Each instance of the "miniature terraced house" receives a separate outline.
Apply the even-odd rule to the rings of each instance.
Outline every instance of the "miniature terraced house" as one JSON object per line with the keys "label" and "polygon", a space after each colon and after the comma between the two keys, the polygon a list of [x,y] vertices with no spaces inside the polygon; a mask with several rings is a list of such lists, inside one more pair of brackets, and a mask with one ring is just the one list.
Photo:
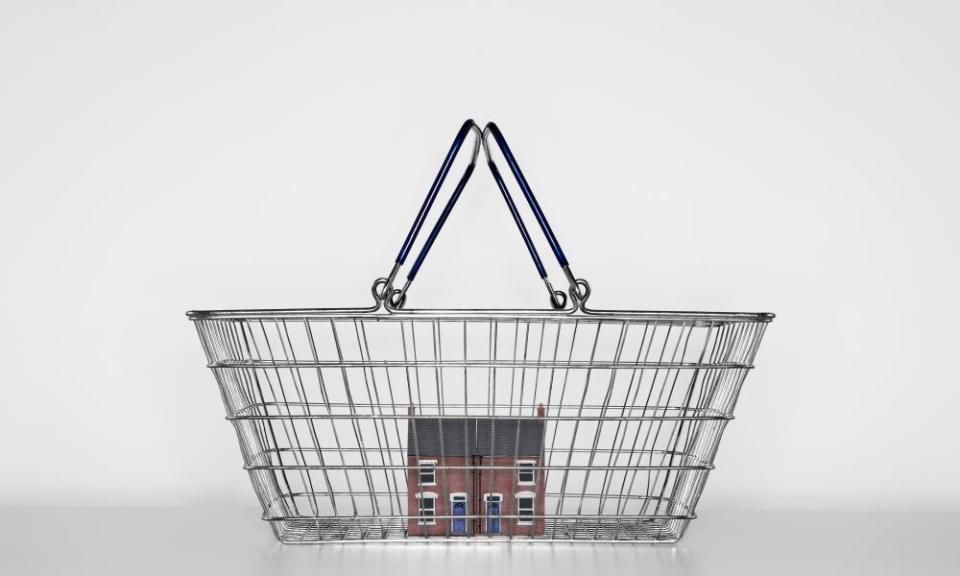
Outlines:
{"label": "miniature terraced house", "polygon": [[516,419],[414,417],[408,420],[408,508],[411,517],[407,523],[410,536],[442,536],[497,535],[534,536],[544,534],[544,482],[542,466],[544,439],[543,405],[538,407],[538,418]]}

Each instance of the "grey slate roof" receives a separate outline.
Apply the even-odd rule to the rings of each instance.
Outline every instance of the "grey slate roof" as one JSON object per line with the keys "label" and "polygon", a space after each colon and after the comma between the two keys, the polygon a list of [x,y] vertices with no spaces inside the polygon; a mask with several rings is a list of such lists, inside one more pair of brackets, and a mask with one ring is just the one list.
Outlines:
{"label": "grey slate roof", "polygon": [[[449,456],[520,456],[533,457],[542,456],[543,450],[544,421],[539,419],[440,418],[417,417],[408,420],[408,439],[407,450],[408,456],[430,457]],[[441,454],[441,421],[442,427],[443,449]]]}

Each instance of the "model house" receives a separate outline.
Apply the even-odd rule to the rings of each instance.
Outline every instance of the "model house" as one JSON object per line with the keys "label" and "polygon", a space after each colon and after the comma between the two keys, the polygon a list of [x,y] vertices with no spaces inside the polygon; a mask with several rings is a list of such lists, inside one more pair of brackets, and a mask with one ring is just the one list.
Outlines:
{"label": "model house", "polygon": [[540,405],[537,418],[455,418],[413,417],[408,420],[408,484],[409,536],[463,536],[476,534],[530,536],[544,534],[544,482],[542,466],[544,439],[544,408]]}

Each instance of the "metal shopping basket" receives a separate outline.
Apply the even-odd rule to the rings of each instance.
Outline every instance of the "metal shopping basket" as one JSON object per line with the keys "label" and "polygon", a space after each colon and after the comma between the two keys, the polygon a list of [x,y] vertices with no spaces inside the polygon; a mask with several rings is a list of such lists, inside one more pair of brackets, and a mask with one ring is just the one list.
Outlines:
{"label": "metal shopping basket", "polygon": [[[423,539],[445,541],[482,540],[671,542],[681,538],[694,514],[723,433],[772,314],[758,313],[644,312],[588,309],[589,283],[574,276],[555,236],[501,132],[492,122],[484,130],[467,120],[458,133],[388,276],[373,283],[374,306],[367,308],[207,311],[189,311],[240,443],[243,459],[267,520],[281,542],[294,543]],[[409,287],[473,172],[480,148],[550,296],[550,310],[417,310],[405,308]],[[566,276],[568,291],[555,290],[493,157],[491,139],[503,157]],[[400,288],[394,283],[462,146],[473,135],[472,156]]]}

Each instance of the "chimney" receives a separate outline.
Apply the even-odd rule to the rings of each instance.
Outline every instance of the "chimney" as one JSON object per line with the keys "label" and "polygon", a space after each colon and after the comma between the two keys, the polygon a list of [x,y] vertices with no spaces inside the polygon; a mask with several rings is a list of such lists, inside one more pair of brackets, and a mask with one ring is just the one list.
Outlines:
{"label": "chimney", "polygon": [[543,404],[544,403],[539,403],[537,407],[537,416],[541,418],[545,417],[545,408]]}

